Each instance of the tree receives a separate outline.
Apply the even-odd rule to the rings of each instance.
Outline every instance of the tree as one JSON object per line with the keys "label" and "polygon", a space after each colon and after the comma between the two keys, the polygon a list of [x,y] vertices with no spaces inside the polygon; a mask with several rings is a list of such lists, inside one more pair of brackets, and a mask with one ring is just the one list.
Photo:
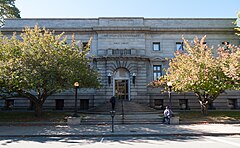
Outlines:
{"label": "tree", "polygon": [[199,102],[201,106],[201,110],[204,115],[206,115],[208,110],[208,104],[212,102],[223,92],[228,89],[233,89],[234,85],[229,80],[230,78],[225,76],[227,73],[223,71],[221,61],[226,60],[223,56],[220,58],[215,55],[213,49],[208,47],[207,45],[203,44],[206,37],[203,37],[199,42],[198,38],[194,38],[194,44],[192,45],[183,37],[186,52],[179,52],[175,54],[175,58],[171,59],[169,64],[169,68],[167,70],[167,74],[156,81],[153,81],[150,85],[155,87],[166,86],[167,81],[171,81],[173,85],[173,90],[177,92],[194,92],[197,96]]}
{"label": "tree", "polygon": [[4,22],[4,18],[20,18],[20,13],[19,9],[15,6],[15,0],[0,0],[0,26],[2,26]]}
{"label": "tree", "polygon": [[235,46],[230,44],[231,45],[227,45],[227,48],[221,47],[219,49],[219,55],[218,59],[222,70],[228,80],[228,83],[232,84],[233,88],[237,90],[240,88],[240,47]]}
{"label": "tree", "polygon": [[[240,47],[236,46],[229,44],[231,45],[227,45],[225,48],[221,47],[219,49],[219,58],[222,69],[224,73],[232,84],[234,85],[235,89],[239,89],[240,81]],[[238,11],[237,16],[238,17],[235,23],[234,23],[236,26],[236,28],[235,28],[237,32],[236,35],[239,36],[240,36],[240,16],[240,11]]]}
{"label": "tree", "polygon": [[80,82],[80,87],[89,88],[89,87],[94,88],[100,87],[97,78],[98,74],[94,69],[90,67],[90,58],[89,54],[91,40],[89,41],[87,46],[83,47],[79,42],[75,41],[74,36],[72,36],[72,40],[70,44],[67,44],[67,38],[63,37],[63,33],[56,36],[53,31],[42,29],[37,26],[32,29],[26,27],[24,31],[20,36],[20,41],[15,34],[9,39],[5,36],[1,36],[0,55],[1,70],[0,75],[1,78],[0,83],[2,94],[1,92],[2,97],[23,97],[27,98],[34,103],[36,116],[40,116],[42,111],[42,106],[46,99],[53,94],[72,88],[75,81]]}

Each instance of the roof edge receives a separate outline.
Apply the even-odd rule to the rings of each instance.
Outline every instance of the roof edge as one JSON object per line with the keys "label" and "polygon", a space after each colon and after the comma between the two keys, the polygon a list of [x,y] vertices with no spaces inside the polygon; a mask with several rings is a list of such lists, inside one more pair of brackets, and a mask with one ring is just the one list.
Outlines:
{"label": "roof edge", "polygon": [[212,17],[206,18],[162,18],[148,17],[150,18],[146,17],[147,18],[143,17],[100,17],[96,18],[7,18],[4,20],[92,20],[109,19],[136,19],[153,20],[235,20],[238,18],[210,18]]}

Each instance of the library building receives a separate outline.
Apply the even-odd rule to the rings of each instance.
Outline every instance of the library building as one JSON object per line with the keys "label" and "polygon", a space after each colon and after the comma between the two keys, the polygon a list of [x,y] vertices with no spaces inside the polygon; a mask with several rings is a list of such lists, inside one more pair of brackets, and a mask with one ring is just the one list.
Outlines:
{"label": "library building", "polygon": [[[112,96],[117,96],[118,99],[125,100],[125,103],[132,102],[157,109],[161,109],[170,103],[168,92],[162,93],[159,88],[147,87],[150,82],[165,74],[164,69],[168,68],[168,60],[174,57],[174,53],[178,50],[184,50],[183,45],[182,35],[191,42],[195,37],[202,38],[205,34],[207,37],[205,41],[208,46],[216,48],[225,42],[236,45],[240,44],[239,38],[234,33],[234,24],[235,18],[154,18],[132,17],[102,17],[98,18],[64,18],[14,19],[6,19],[5,25],[1,28],[1,32],[5,35],[11,36],[15,32],[20,33],[25,26],[34,27],[36,24],[41,27],[45,27],[46,29],[55,30],[55,34],[65,32],[65,35],[69,36],[69,40],[74,33],[76,40],[80,40],[84,45],[92,37],[91,49],[90,54],[94,56],[91,63],[97,70],[100,76],[99,80],[102,86],[100,89],[92,89],[78,88],[78,110],[88,110],[92,108],[106,104]],[[61,93],[53,95],[47,99],[43,105],[44,109],[61,110],[71,110],[74,106],[74,90],[68,90]],[[194,110],[201,109],[198,100],[194,93],[178,93],[172,92],[171,100],[172,108],[182,110]],[[227,91],[220,95],[216,100],[209,105],[209,109],[240,109],[240,91]],[[14,108],[24,109],[33,108],[32,103],[27,99],[12,98],[4,100],[0,100],[0,108],[6,108],[14,106]]]}

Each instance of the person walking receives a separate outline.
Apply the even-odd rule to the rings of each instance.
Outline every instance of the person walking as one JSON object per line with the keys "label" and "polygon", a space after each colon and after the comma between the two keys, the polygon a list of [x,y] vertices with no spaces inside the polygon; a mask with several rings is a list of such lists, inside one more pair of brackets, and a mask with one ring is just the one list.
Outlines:
{"label": "person walking", "polygon": [[170,119],[173,115],[173,114],[170,108],[168,107],[170,106],[166,106],[166,107],[163,114],[164,115],[163,119],[163,123],[171,124],[170,123]]}

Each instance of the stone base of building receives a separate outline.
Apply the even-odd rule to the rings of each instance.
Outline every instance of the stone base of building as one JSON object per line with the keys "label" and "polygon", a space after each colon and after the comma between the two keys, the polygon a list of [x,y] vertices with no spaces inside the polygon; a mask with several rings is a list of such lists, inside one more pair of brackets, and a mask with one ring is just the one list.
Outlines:
{"label": "stone base of building", "polygon": [[68,117],[67,120],[67,124],[70,125],[80,125],[81,121],[81,118],[79,117]]}
{"label": "stone base of building", "polygon": [[174,125],[179,124],[179,117],[177,116],[173,117],[171,117],[170,122],[170,124]]}

